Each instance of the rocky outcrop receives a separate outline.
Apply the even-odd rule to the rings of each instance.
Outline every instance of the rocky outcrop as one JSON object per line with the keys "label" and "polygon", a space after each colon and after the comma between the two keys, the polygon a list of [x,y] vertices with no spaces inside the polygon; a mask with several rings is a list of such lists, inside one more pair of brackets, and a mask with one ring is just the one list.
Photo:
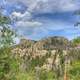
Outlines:
{"label": "rocky outcrop", "polygon": [[[60,54],[57,52],[59,49],[63,52],[61,53],[65,55],[63,55],[64,57],[67,53],[66,49],[67,47],[71,47],[70,43],[66,38],[60,37],[52,37],[44,39],[37,41],[22,39],[21,39],[20,43],[13,48],[12,50],[12,54],[17,57],[19,57],[23,60],[21,61],[24,61],[21,63],[25,65],[26,64],[22,63],[25,62],[26,63],[32,61],[33,60],[37,60],[37,59],[43,64],[39,65],[42,67],[41,68],[50,70],[51,69],[53,68],[53,65],[56,65],[56,68],[60,63]],[[22,67],[23,65],[20,66]]]}
{"label": "rocky outcrop", "polygon": [[36,43],[35,46],[37,46],[37,48],[41,50],[42,49],[48,50],[59,49],[57,48],[61,49],[65,49],[71,47],[71,44],[69,40],[63,37],[59,37],[55,36],[56,37],[51,37],[44,39],[41,40]]}

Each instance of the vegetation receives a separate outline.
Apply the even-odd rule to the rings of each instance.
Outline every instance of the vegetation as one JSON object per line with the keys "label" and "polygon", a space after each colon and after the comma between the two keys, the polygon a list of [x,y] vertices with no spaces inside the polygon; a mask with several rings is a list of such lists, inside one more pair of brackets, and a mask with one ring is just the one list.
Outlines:
{"label": "vegetation", "polygon": [[76,37],[78,38],[73,39],[73,41],[72,41],[74,45],[74,46],[78,46],[80,43],[80,37]]}
{"label": "vegetation", "polygon": [[[24,39],[17,45],[13,46],[14,44],[14,40],[16,33],[10,28],[8,24],[10,23],[10,19],[9,18],[4,16],[0,16],[0,24],[1,28],[0,32],[0,80],[79,80],[80,78],[80,50],[76,48],[72,48],[71,43],[66,39],[62,37],[54,37],[43,40],[37,42],[37,41],[26,40]],[[76,38],[78,39],[74,39],[72,42],[73,45],[78,45],[80,42],[80,38]],[[67,78],[64,78],[65,77]]]}
{"label": "vegetation", "polygon": [[[13,40],[14,35],[15,35],[13,31],[9,28],[8,24],[10,23],[10,19],[9,18],[2,15],[0,15],[0,29],[1,27],[0,32],[0,80],[9,80],[10,78],[8,74],[10,74],[11,66],[11,64],[10,63],[12,62],[11,55],[10,57],[11,50],[10,46],[12,45],[14,41]],[[16,65],[16,64],[15,63],[15,65]]]}

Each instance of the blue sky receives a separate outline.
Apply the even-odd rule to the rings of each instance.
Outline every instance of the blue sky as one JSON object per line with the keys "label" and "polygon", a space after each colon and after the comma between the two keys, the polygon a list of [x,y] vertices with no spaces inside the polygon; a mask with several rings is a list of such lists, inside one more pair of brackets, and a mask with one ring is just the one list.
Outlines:
{"label": "blue sky", "polygon": [[18,34],[30,39],[37,40],[38,40],[45,37],[54,36],[62,36],[67,38],[71,40],[72,39],[78,36],[80,36],[80,28],[78,27],[74,27],[74,24],[78,21],[80,17],[76,15],[74,15],[74,12],[80,9],[80,0],[0,0],[0,7],[1,5],[3,9],[2,12],[3,14],[7,16],[11,16],[10,17],[14,23],[13,25],[12,23],[12,27],[16,30]]}

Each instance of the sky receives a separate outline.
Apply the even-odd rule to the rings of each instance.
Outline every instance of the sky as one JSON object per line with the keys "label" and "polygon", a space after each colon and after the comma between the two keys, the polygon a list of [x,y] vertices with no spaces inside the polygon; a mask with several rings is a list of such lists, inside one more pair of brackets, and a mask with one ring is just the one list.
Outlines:
{"label": "sky", "polygon": [[80,20],[80,16],[75,15],[74,13],[79,10],[80,10],[80,0],[0,0],[0,5],[2,8],[2,14],[10,17],[12,21],[12,22],[11,26],[12,24],[13,29],[15,29],[18,34],[21,35],[26,38],[34,40],[39,40],[46,37],[58,36],[62,36],[69,39],[70,40],[78,36],[80,36],[80,27],[75,27],[74,24],[78,21]]}

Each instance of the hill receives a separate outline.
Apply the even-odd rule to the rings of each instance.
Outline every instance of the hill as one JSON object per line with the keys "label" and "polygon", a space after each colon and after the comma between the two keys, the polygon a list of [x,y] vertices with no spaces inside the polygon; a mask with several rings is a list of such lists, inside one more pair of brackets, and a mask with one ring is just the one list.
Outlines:
{"label": "hill", "polygon": [[43,49],[48,50],[48,49],[52,50],[57,48],[61,49],[65,49],[69,47],[71,47],[71,42],[67,39],[63,37],[60,37],[57,36],[53,37],[49,37],[38,41],[35,45],[35,47],[36,45],[38,49]]}

